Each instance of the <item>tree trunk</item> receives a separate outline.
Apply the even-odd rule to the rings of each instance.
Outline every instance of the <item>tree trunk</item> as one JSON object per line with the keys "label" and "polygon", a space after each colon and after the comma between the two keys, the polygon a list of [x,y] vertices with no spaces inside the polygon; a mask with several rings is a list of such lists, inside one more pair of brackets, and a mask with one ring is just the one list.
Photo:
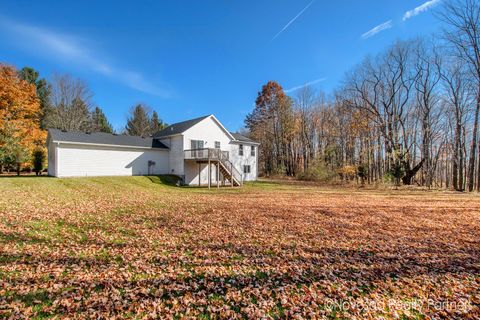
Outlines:
{"label": "tree trunk", "polygon": [[458,114],[457,115],[455,133],[455,140],[453,160],[453,166],[452,170],[453,176],[453,186],[456,191],[463,191],[463,158],[462,153],[463,155],[462,148],[462,129],[460,121]]}
{"label": "tree trunk", "polygon": [[424,163],[425,159],[422,159],[413,169],[407,168],[405,168],[405,174],[403,178],[402,179],[403,184],[406,185],[411,185],[411,181],[416,174],[422,167],[423,163]]}
{"label": "tree trunk", "polygon": [[473,191],[474,187],[474,181],[475,165],[477,146],[477,138],[478,126],[480,106],[480,86],[477,95],[477,104],[475,112],[474,125],[472,135],[472,141],[470,150],[470,154],[468,170],[468,191]]}
{"label": "tree trunk", "polygon": [[476,191],[479,192],[480,192],[480,149],[479,147],[478,153],[477,170],[477,180]]}

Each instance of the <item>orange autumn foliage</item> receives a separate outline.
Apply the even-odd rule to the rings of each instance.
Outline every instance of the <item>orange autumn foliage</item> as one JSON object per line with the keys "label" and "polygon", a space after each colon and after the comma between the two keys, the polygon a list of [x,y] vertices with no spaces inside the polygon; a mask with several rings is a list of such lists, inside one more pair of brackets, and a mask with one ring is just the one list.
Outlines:
{"label": "orange autumn foliage", "polygon": [[40,103],[36,93],[36,86],[20,79],[15,68],[11,66],[0,64],[0,131],[5,131],[7,126],[13,129],[15,137],[21,141],[22,146],[26,148],[31,152],[37,146],[43,146],[46,138],[46,132],[40,129],[40,118],[41,114]]}

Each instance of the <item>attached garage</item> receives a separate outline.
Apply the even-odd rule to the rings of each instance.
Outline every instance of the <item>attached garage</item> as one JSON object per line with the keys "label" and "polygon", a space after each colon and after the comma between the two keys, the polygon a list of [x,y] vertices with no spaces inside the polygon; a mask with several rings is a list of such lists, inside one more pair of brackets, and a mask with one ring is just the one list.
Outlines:
{"label": "attached garage", "polygon": [[169,148],[156,139],[103,133],[93,133],[67,132],[51,129],[47,138],[48,150],[48,175],[59,177],[111,176],[150,175],[169,174]]}

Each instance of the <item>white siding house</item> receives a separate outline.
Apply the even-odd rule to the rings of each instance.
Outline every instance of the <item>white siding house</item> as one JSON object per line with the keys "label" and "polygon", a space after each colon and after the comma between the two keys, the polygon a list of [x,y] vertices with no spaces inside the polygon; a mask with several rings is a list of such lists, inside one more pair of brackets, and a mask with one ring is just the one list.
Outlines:
{"label": "white siding house", "polygon": [[245,181],[252,181],[258,178],[258,148],[259,144],[239,134],[230,132],[212,115],[170,125],[152,137],[147,138],[101,133],[92,133],[66,132],[50,128],[47,140],[49,165],[48,170],[49,175],[59,177],[104,176],[155,175],[170,174],[180,176],[186,185],[240,185]]}
{"label": "white siding house", "polygon": [[[106,176],[154,175],[167,174],[169,162],[169,150],[166,146],[160,147],[152,147],[145,143],[144,139],[136,137],[115,136],[103,133],[88,134],[82,133],[69,133],[56,130],[50,130],[47,140],[49,165],[48,166],[48,174],[52,176],[61,177]],[[132,138],[122,144],[112,144],[124,138]],[[101,141],[112,137],[111,141]]]}

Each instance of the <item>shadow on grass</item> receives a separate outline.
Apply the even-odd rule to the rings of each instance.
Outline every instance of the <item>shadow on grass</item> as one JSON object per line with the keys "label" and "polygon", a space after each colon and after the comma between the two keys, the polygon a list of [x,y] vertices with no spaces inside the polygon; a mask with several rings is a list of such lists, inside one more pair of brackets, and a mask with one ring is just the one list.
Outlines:
{"label": "shadow on grass", "polygon": [[12,232],[14,233],[5,233],[0,231],[0,243],[13,243],[11,242],[18,244],[39,244],[43,243],[44,244],[50,242],[43,238],[34,236],[29,236],[18,233]]}
{"label": "shadow on grass", "polygon": [[175,175],[160,175],[158,176],[148,176],[148,179],[153,183],[168,186],[180,186],[181,184],[181,178]]}
{"label": "shadow on grass", "polygon": [[5,178],[54,178],[54,177],[46,175],[38,175],[38,176],[34,174],[23,174],[19,175],[15,174],[11,173],[13,174],[0,174],[0,179]]}

